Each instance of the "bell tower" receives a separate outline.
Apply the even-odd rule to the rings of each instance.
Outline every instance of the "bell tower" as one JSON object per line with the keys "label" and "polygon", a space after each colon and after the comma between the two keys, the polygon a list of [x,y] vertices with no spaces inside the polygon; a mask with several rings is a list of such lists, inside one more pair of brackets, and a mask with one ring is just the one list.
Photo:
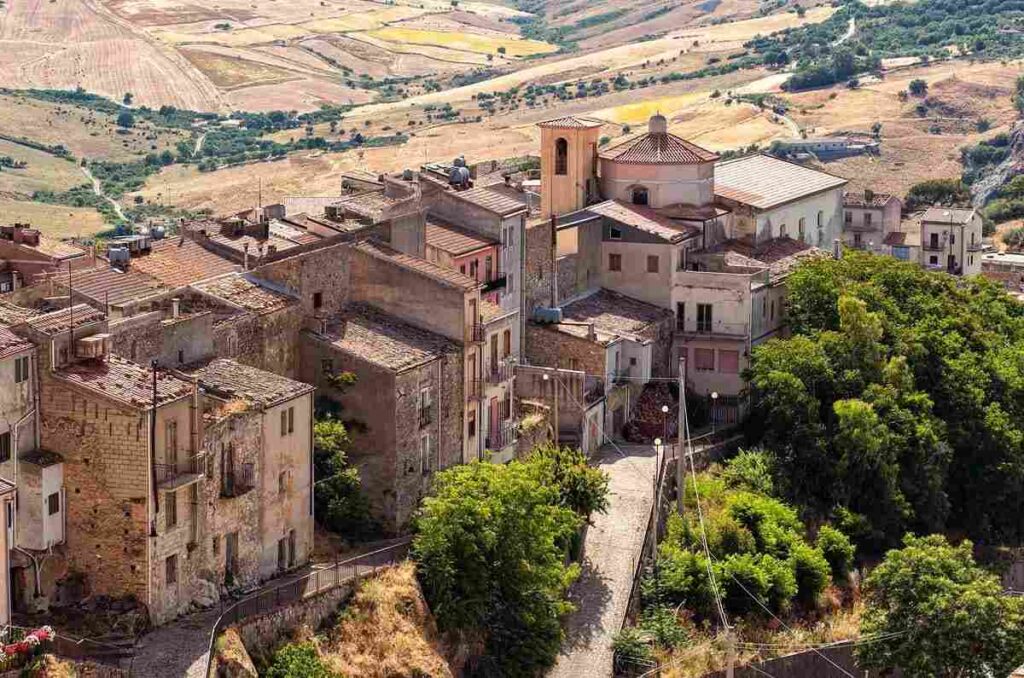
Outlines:
{"label": "bell tower", "polygon": [[603,122],[571,115],[539,123],[541,130],[541,200],[542,216],[547,217],[561,215],[584,208],[598,198],[598,186],[596,173],[598,137]]}

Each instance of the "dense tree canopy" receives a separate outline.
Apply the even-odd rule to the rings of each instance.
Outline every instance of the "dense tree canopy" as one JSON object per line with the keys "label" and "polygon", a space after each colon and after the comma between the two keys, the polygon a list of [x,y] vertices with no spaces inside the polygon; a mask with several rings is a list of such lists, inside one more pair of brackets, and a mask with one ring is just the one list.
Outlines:
{"label": "dense tree canopy", "polygon": [[1024,536],[1024,513],[1020,512],[1024,488],[1024,306],[982,279],[965,280],[928,272],[891,258],[848,252],[842,260],[820,260],[806,264],[789,277],[789,320],[795,336],[756,347],[748,375],[755,400],[749,435],[775,454],[775,483],[782,495],[820,516],[833,516],[849,535],[877,550],[896,542],[906,530],[930,532],[956,526],[977,537],[1017,542]]}
{"label": "dense tree canopy", "polygon": [[580,567],[566,564],[570,544],[592,511],[602,511],[606,508],[607,478],[603,473],[587,466],[583,454],[568,449],[540,448],[526,460],[503,465],[476,463],[454,467],[439,474],[430,497],[424,500],[417,519],[413,553],[421,583],[441,630],[479,644],[483,651],[471,673],[489,676],[535,675],[554,661],[562,640],[561,617],[573,608],[564,598]]}
{"label": "dense tree canopy", "polygon": [[899,667],[907,678],[985,678],[1010,675],[1024,656],[1024,599],[1002,596],[998,579],[975,565],[970,541],[953,548],[940,534],[921,538],[906,536],[903,549],[890,551],[883,562],[866,580],[867,604],[861,623],[862,636],[878,639],[858,646],[859,665],[864,668],[889,669]]}

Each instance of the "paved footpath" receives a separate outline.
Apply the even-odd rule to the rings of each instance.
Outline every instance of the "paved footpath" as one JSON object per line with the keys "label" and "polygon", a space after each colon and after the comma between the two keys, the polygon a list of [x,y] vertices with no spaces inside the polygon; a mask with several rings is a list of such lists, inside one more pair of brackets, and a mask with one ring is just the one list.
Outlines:
{"label": "paved footpath", "polygon": [[657,461],[652,446],[621,446],[622,455],[612,446],[603,446],[596,460],[598,467],[609,474],[610,505],[607,513],[595,516],[593,525],[588,529],[583,546],[583,572],[570,591],[570,599],[578,607],[568,620],[566,641],[555,665],[549,673],[549,678],[598,678],[612,675],[612,641],[619,628],[628,606],[635,568],[642,549],[652,504]]}

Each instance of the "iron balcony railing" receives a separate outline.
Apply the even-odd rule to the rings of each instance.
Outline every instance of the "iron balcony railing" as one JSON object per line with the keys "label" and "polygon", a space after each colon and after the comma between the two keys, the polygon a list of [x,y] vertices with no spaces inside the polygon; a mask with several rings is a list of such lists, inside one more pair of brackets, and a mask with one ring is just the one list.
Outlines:
{"label": "iron balcony railing", "polygon": [[698,336],[702,335],[713,336],[743,338],[747,337],[749,332],[747,323],[734,323],[719,321],[704,321],[688,319],[682,323],[677,323],[677,333],[689,336]]}
{"label": "iron balcony railing", "polygon": [[498,451],[516,443],[518,438],[517,431],[517,427],[512,423],[505,423],[488,433],[485,442],[485,447],[492,451]]}
{"label": "iron balcony railing", "polygon": [[227,498],[238,497],[252,490],[255,486],[255,467],[253,463],[246,463],[236,466],[235,468],[226,470],[222,475],[221,492],[221,496]]}
{"label": "iron balcony railing", "polygon": [[201,474],[205,471],[206,456],[204,452],[200,454],[181,460],[172,461],[171,463],[160,463],[154,464],[157,484],[160,485],[172,484],[177,480],[183,476]]}
{"label": "iron balcony railing", "polygon": [[486,294],[497,290],[505,288],[507,280],[507,276],[504,275],[484,283],[481,292]]}
{"label": "iron balcony railing", "polygon": [[486,384],[491,385],[495,385],[503,383],[511,379],[514,373],[514,368],[506,359],[491,366],[491,368],[484,373],[482,381]]}
{"label": "iron balcony railing", "polygon": [[471,341],[477,343],[484,343],[486,335],[485,326],[481,323],[473,323],[471,327]]}

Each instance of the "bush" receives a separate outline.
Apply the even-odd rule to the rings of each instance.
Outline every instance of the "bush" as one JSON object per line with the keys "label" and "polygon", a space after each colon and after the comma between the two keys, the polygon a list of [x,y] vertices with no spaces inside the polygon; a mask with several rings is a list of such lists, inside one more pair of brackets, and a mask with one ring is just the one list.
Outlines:
{"label": "bush", "polygon": [[915,79],[909,82],[908,89],[909,93],[914,96],[921,97],[926,96],[928,89],[928,83],[922,79]]}
{"label": "bush", "polygon": [[769,608],[778,614],[789,610],[792,600],[799,590],[798,582],[793,569],[789,563],[767,555],[762,555],[759,563],[769,578],[769,587],[768,598]]}
{"label": "bush", "polygon": [[833,581],[838,584],[845,582],[852,567],[855,550],[853,544],[847,536],[835,528],[829,525],[824,525],[819,529],[816,544],[828,563]]}
{"label": "bush", "polygon": [[767,607],[770,601],[769,595],[772,589],[776,572],[773,566],[765,567],[759,557],[749,554],[739,554],[730,556],[717,563],[715,567],[718,583],[723,595],[723,605],[733,615],[745,615],[750,613],[763,614],[762,604]]}
{"label": "bush", "polygon": [[780,558],[788,557],[792,545],[801,540],[800,533],[804,530],[795,510],[780,501],[746,492],[739,492],[728,499],[728,511],[738,522],[752,533],[756,541],[758,550]]}
{"label": "bush", "polygon": [[657,605],[646,608],[641,615],[638,625],[640,629],[647,633],[660,648],[668,650],[678,647],[688,640],[689,634],[676,615],[675,608],[670,606]]}
{"label": "bush", "polygon": [[310,642],[296,644],[290,644],[283,647],[274,654],[271,664],[264,675],[268,678],[331,678],[331,673],[322,662],[314,645]]}
{"label": "bush", "polygon": [[630,626],[623,629],[616,635],[613,641],[614,662],[616,675],[627,674],[632,670],[640,668],[644,669],[653,664],[654,656],[651,648],[644,634],[639,628]]}
{"label": "bush", "polygon": [[703,554],[685,550],[670,544],[662,544],[659,548],[657,563],[658,572],[656,577],[644,579],[642,592],[646,601],[677,606],[682,605],[687,609],[702,615],[710,614],[713,609],[713,598],[708,577],[707,560]]}
{"label": "bush", "polygon": [[760,449],[741,450],[728,464],[722,473],[728,487],[746,489],[760,494],[773,495],[774,485],[773,477],[775,469],[775,462],[774,457],[770,452]]}
{"label": "bush", "polygon": [[830,565],[820,550],[802,543],[794,546],[789,559],[796,582],[798,599],[807,607],[814,607],[818,597],[830,583]]}

